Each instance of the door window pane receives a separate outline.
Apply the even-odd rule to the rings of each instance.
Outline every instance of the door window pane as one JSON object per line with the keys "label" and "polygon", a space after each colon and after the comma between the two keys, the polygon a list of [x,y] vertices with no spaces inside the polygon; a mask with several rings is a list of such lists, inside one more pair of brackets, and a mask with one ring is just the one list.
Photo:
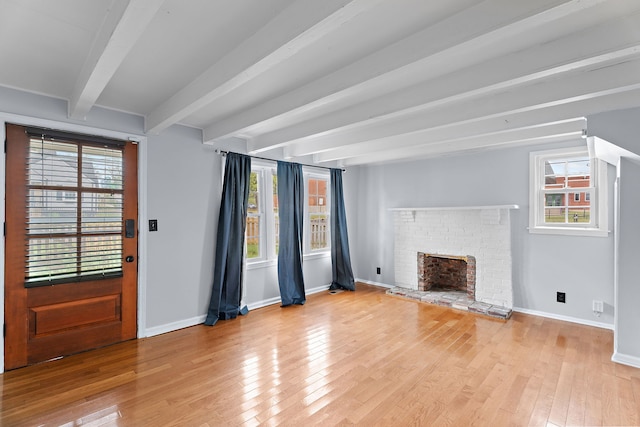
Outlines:
{"label": "door window pane", "polygon": [[53,282],[79,281],[104,276],[122,275],[123,181],[123,164],[121,148],[98,147],[77,142],[62,142],[33,137],[30,141],[27,165],[27,232],[25,286],[49,285]]}

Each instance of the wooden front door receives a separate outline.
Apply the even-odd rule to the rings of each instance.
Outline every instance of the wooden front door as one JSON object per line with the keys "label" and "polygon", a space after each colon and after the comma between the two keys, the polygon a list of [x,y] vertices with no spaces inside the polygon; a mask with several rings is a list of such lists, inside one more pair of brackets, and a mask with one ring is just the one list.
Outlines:
{"label": "wooden front door", "polygon": [[137,145],[128,141],[119,141],[7,124],[6,130],[5,314],[5,369],[11,369],[135,338],[137,333]]}

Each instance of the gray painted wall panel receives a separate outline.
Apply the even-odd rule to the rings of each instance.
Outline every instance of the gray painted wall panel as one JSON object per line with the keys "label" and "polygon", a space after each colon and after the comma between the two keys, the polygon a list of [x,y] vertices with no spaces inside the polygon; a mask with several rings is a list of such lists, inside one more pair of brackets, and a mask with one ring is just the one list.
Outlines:
{"label": "gray painted wall panel", "polygon": [[616,352],[619,356],[630,356],[636,359],[636,364],[640,359],[640,311],[638,307],[640,300],[640,277],[638,273],[638,262],[640,258],[640,192],[638,186],[640,182],[640,165],[624,158],[620,160],[619,173],[620,177],[619,188],[619,195],[620,205],[618,221],[619,233],[617,245],[618,260],[617,297]]}

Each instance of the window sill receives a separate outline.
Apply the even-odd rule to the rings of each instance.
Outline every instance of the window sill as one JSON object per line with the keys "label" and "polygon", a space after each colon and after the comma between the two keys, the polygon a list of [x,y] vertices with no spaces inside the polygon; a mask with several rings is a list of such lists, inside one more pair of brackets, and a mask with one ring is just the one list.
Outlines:
{"label": "window sill", "polygon": [[536,227],[529,227],[529,232],[532,234],[562,235],[569,236],[577,236],[600,237],[607,237],[611,233],[607,230],[591,228],[567,227],[566,228],[560,227],[547,227],[540,226]]}
{"label": "window sill", "polygon": [[[251,270],[264,268],[277,267],[277,258],[273,259],[265,260],[247,261],[246,268],[247,270]],[[330,250],[326,251],[322,251],[305,254],[303,256],[303,260],[307,261],[319,259],[330,258],[331,254]]]}
{"label": "window sill", "polygon": [[265,268],[273,267],[277,266],[277,259],[273,259],[271,260],[270,260],[247,261],[246,268],[247,270],[251,270]]}
{"label": "window sill", "polygon": [[313,253],[304,254],[303,257],[304,260],[312,260],[316,259],[327,258],[331,256],[331,254],[330,250],[325,250],[327,251],[311,252]]}

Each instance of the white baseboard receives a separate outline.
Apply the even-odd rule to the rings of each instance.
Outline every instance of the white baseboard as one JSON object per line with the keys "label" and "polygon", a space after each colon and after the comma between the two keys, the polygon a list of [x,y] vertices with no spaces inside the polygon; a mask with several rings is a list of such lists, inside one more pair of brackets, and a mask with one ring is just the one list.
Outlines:
{"label": "white baseboard", "polygon": [[203,315],[170,323],[154,327],[147,328],[144,335],[140,337],[149,337],[166,333],[200,324],[204,323],[207,314]]}
{"label": "white baseboard", "polygon": [[[149,337],[166,333],[204,323],[207,314],[195,317],[150,328],[147,328],[144,334],[140,335],[139,338]],[[281,302],[280,297],[276,297],[267,299],[246,305],[250,311],[259,308],[274,304],[277,304]],[[325,291],[329,289],[330,285],[321,286],[305,290],[305,294],[308,295]]]}
{"label": "white baseboard", "polygon": [[611,330],[614,330],[614,326],[615,325],[601,322],[596,322],[578,318],[567,316],[559,315],[551,313],[534,310],[527,309],[519,307],[513,307],[513,311],[547,318],[585,325],[590,326]]}
{"label": "white baseboard", "polygon": [[614,353],[611,359],[614,362],[627,365],[636,368],[640,368],[640,357],[633,356],[622,354],[618,352],[614,352]]}
{"label": "white baseboard", "polygon": [[356,278],[355,281],[355,282],[359,282],[371,285],[380,287],[389,288],[389,289],[395,287],[394,285],[391,285],[383,283],[377,282],[361,279]]}
{"label": "white baseboard", "polygon": [[247,306],[249,310],[250,311],[264,307],[271,305],[280,303],[282,298],[278,297],[273,297],[275,298],[271,298],[252,303],[248,304],[247,305]]}
{"label": "white baseboard", "polygon": [[[252,303],[246,305],[250,311],[253,310],[275,304],[281,303],[281,298],[279,297],[275,297],[259,301]],[[328,290],[330,287],[330,285],[323,285],[318,287],[313,288],[305,289],[305,295],[309,295],[322,292]]]}

